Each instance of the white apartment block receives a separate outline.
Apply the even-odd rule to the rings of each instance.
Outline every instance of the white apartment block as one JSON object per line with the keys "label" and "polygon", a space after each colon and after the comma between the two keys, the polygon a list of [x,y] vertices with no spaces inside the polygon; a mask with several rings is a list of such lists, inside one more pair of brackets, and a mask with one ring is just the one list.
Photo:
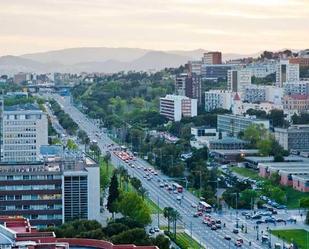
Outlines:
{"label": "white apartment block", "polygon": [[232,91],[233,92],[241,92],[243,91],[245,86],[250,85],[251,85],[251,70],[245,69],[242,69],[238,70],[228,70],[227,78],[228,80],[228,89]]}
{"label": "white apartment block", "polygon": [[2,149],[3,155],[3,161],[10,162],[21,162],[38,161],[40,154],[40,147],[43,145],[48,145],[48,126],[47,115],[39,109],[37,105],[31,104],[24,104],[26,105],[5,106],[2,117],[3,141]]}
{"label": "white apartment block", "polygon": [[250,103],[261,102],[265,102],[265,101],[273,103],[277,105],[281,105],[282,104],[283,94],[283,89],[275,86],[265,86],[255,85],[251,85],[245,86],[243,93],[243,100],[248,102]]}
{"label": "white apartment block", "polygon": [[298,81],[296,82],[287,82],[284,86],[284,94],[287,95],[309,95],[309,81]]}
{"label": "white apartment block", "polygon": [[190,61],[188,62],[189,68],[189,70],[191,74],[201,75],[202,65],[203,64],[202,61]]}
{"label": "white apartment block", "polygon": [[288,82],[295,82],[299,81],[299,73],[300,75],[299,68],[299,64],[290,64],[288,60],[281,60],[279,64],[278,62],[276,74],[276,85],[279,87],[284,87],[284,85]]}
{"label": "white apartment block", "polygon": [[268,61],[270,62],[262,63],[253,63],[246,66],[246,69],[251,70],[252,77],[253,76],[254,76],[258,78],[264,78],[269,75],[276,72],[277,68],[277,62],[275,61]]}
{"label": "white apartment block", "polygon": [[231,108],[232,102],[232,95],[231,91],[221,90],[211,90],[206,92],[205,93],[205,111],[207,111],[209,112],[216,109],[220,108],[229,110]]}
{"label": "white apartment block", "polygon": [[164,115],[166,117],[170,120],[175,121],[179,121],[184,117],[192,117],[197,116],[197,99],[192,99],[184,96],[174,95],[167,95],[164,97],[160,98],[160,114]]}

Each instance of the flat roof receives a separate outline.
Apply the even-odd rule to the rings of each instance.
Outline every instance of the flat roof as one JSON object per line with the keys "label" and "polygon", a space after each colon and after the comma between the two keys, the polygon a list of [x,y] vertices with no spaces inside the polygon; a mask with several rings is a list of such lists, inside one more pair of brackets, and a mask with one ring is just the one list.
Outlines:
{"label": "flat roof", "polygon": [[210,152],[226,155],[241,154],[258,154],[259,152],[259,150],[253,149],[237,149],[235,150],[210,150]]}
{"label": "flat roof", "polygon": [[248,143],[247,141],[233,137],[223,137],[225,138],[212,140],[211,139],[210,143],[220,143],[225,144],[230,143],[228,144],[239,143]]}
{"label": "flat roof", "polygon": [[224,117],[239,118],[248,120],[257,121],[268,121],[269,123],[269,120],[265,119],[258,118],[254,116],[245,116],[241,115],[229,114],[218,114],[217,117]]}
{"label": "flat roof", "polygon": [[[273,162],[274,158],[273,156],[262,157],[256,156],[248,156],[244,158],[246,160],[257,163],[269,163]],[[309,163],[309,159],[307,158],[300,157],[300,156],[291,155],[283,158],[287,162],[303,162],[308,161]]]}
{"label": "flat roof", "polygon": [[41,111],[41,110],[37,104],[28,103],[26,104],[22,104],[14,105],[10,106],[4,105],[4,111]]}

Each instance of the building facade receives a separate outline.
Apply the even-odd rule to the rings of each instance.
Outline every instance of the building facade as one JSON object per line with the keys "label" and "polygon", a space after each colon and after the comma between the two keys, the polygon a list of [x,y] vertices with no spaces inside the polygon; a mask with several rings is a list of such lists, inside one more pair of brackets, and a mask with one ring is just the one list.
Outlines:
{"label": "building facade", "polygon": [[202,60],[203,63],[206,64],[222,64],[222,54],[223,53],[215,51],[217,52],[210,52],[204,53]]}
{"label": "building facade", "polygon": [[170,120],[176,121],[180,121],[183,117],[193,117],[197,115],[197,99],[192,99],[185,96],[175,95],[166,95],[166,97],[164,97],[160,98],[160,114],[161,114],[166,117]]}
{"label": "building facade", "polygon": [[284,110],[294,111],[295,112],[299,113],[306,112],[309,108],[309,95],[285,95],[283,98],[283,106]]}
{"label": "building facade", "polygon": [[220,108],[229,110],[230,108],[231,110],[232,100],[232,95],[231,91],[223,90],[212,90],[205,92],[205,110],[208,112]]}
{"label": "building facade", "polygon": [[62,158],[54,161],[34,163],[0,164],[0,215],[15,216],[22,216],[30,220],[33,225],[43,227],[53,225],[59,225],[74,218],[94,219],[98,219],[100,208],[100,198],[99,167],[92,160],[88,161],[81,159],[68,160]]}
{"label": "building facade", "polygon": [[284,86],[284,91],[285,95],[309,95],[309,81],[305,81],[299,80],[301,81],[293,82],[287,82]]}
{"label": "building facade", "polygon": [[241,92],[244,90],[245,86],[251,85],[251,71],[246,69],[242,69],[238,70],[228,70],[227,75],[228,89],[232,91],[233,92]]}
{"label": "building facade", "polygon": [[218,115],[217,118],[217,130],[220,132],[226,132],[227,134],[232,136],[236,136],[241,132],[246,131],[244,130],[250,126],[250,125],[255,124],[264,126],[265,129],[269,129],[270,125],[269,120],[266,120],[258,119],[252,116],[246,116],[227,114],[223,114],[225,115]]}
{"label": "building facade", "polygon": [[46,113],[40,110],[38,106],[33,104],[24,104],[26,105],[5,106],[2,117],[3,133],[2,142],[3,140],[3,161],[10,162],[17,162],[38,161],[40,154],[40,147],[43,145],[48,145],[48,122]]}
{"label": "building facade", "polygon": [[285,128],[275,128],[275,137],[276,139],[282,147],[286,150],[298,150],[300,151],[309,149],[309,125],[293,125],[288,128],[284,129]]}
{"label": "building facade", "polygon": [[295,82],[299,81],[299,73],[300,75],[299,68],[299,64],[290,64],[288,60],[281,60],[279,64],[278,62],[276,74],[276,84],[278,87],[282,87],[288,82]]}
{"label": "building facade", "polygon": [[201,67],[201,75],[203,79],[215,81],[222,80],[227,80],[227,72],[233,68],[234,68],[234,65],[228,64],[218,64],[214,65],[208,64],[203,64]]}
{"label": "building facade", "polygon": [[175,84],[175,91],[177,95],[185,96],[190,98],[193,99],[197,99],[199,105],[201,102],[201,77],[195,74],[189,74],[183,73],[176,77]]}

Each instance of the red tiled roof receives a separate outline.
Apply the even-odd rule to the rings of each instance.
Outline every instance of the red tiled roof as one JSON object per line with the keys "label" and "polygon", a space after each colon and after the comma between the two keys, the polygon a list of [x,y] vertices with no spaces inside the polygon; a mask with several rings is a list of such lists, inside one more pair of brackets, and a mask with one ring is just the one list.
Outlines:
{"label": "red tiled roof", "polygon": [[234,100],[238,100],[237,101],[241,100],[239,95],[236,91],[235,97],[234,95]]}
{"label": "red tiled roof", "polygon": [[297,100],[305,100],[309,98],[309,96],[307,95],[294,94],[292,95],[287,95],[291,98]]}

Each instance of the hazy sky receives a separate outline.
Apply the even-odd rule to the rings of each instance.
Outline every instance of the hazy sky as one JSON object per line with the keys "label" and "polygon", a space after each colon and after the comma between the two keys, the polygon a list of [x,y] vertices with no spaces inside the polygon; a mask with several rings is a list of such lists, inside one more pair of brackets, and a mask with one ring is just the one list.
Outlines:
{"label": "hazy sky", "polygon": [[300,48],[309,48],[309,0],[0,0],[0,55],[9,54],[17,54],[73,47],[99,46],[116,47],[133,47],[168,50],[175,49],[187,50],[201,48],[226,52],[248,53],[255,52],[265,49]]}

